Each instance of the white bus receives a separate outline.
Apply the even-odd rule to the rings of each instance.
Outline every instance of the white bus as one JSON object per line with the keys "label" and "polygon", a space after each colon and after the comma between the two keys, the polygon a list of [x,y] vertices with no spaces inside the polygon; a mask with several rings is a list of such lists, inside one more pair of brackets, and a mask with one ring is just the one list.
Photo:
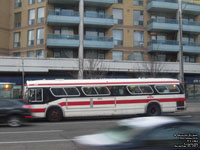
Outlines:
{"label": "white bus", "polygon": [[183,89],[178,80],[174,79],[160,78],[150,78],[148,79],[98,79],[76,80],[49,80],[27,81],[26,93],[28,102],[33,105],[32,106],[33,117],[42,118],[46,118],[50,121],[60,121],[64,117],[98,116],[126,115],[147,113],[149,115],[159,115],[164,112],[174,112],[180,109],[185,109],[185,94]]}

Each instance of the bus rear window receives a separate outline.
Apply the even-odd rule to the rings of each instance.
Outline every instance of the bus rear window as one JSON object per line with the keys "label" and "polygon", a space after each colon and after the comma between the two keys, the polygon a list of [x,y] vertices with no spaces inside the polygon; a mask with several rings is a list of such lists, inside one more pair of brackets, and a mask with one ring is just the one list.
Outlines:
{"label": "bus rear window", "polygon": [[180,91],[177,85],[173,84],[174,85],[156,85],[155,88],[156,89],[158,93],[179,93]]}

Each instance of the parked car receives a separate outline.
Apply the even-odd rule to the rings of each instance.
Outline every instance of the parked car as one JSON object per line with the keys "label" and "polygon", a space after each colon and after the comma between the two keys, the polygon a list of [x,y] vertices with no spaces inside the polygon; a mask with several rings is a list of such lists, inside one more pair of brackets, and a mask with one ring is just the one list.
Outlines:
{"label": "parked car", "polygon": [[5,123],[6,123],[10,126],[15,127],[21,126],[27,119],[32,117],[31,112],[31,106],[27,103],[21,100],[7,100],[9,99],[4,100],[0,99],[0,122]]}
{"label": "parked car", "polygon": [[200,149],[199,145],[200,129],[200,123],[185,122],[174,118],[168,117],[143,117],[139,118],[136,118],[125,120],[119,122],[117,127],[104,132],[90,135],[86,135],[75,137],[74,142],[78,145],[79,149],[106,150],[165,150],[187,150]]}

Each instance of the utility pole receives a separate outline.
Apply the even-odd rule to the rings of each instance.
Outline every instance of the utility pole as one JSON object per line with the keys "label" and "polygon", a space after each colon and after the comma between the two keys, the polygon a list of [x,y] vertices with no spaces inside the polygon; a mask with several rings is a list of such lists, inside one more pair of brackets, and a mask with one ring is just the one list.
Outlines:
{"label": "utility pole", "polygon": [[181,83],[183,86],[184,88],[184,72],[183,57],[183,49],[182,34],[183,27],[182,24],[182,0],[178,0],[178,15],[179,29],[179,33],[178,31],[179,37],[179,49],[180,47],[179,52],[179,79]]}
{"label": "utility pole", "polygon": [[24,88],[25,82],[25,78],[24,65],[24,55],[22,58],[22,99],[24,99]]}
{"label": "utility pole", "polygon": [[83,49],[84,41],[84,0],[80,0],[79,5],[79,14],[80,18],[79,31],[79,40],[80,42],[79,47],[79,51],[78,56],[79,54],[78,58],[79,56],[79,68],[78,75],[78,79],[83,79],[83,73],[84,71],[83,66],[84,60],[83,55],[84,47]]}

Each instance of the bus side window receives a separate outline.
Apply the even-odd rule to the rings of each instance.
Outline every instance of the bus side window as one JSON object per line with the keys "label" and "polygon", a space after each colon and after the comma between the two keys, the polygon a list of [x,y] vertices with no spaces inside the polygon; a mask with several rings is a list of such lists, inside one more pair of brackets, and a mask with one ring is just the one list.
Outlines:
{"label": "bus side window", "polygon": [[83,93],[87,96],[97,96],[97,93],[95,89],[93,88],[95,87],[83,87],[82,89]]}
{"label": "bus side window", "polygon": [[140,88],[143,94],[153,94],[154,93],[151,87],[149,86],[140,86]]}
{"label": "bus side window", "polygon": [[132,86],[128,86],[127,88],[130,94],[134,95],[135,94],[142,94],[142,93],[139,87],[134,85],[130,85]]}
{"label": "bus side window", "polygon": [[126,92],[125,87],[119,86],[113,86],[111,92],[113,96],[122,96],[126,95]]}
{"label": "bus side window", "polygon": [[95,87],[96,90],[99,95],[110,95],[110,92],[108,88],[107,87],[103,87],[99,86],[100,87]]}

